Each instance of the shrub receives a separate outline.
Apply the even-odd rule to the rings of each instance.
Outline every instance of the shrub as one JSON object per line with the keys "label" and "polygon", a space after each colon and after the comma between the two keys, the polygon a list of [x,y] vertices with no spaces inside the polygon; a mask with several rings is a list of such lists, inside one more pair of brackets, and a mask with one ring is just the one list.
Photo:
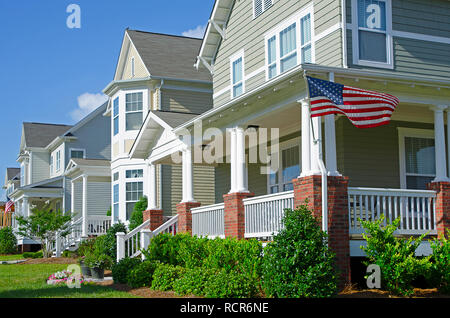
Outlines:
{"label": "shrub", "polygon": [[39,258],[43,258],[43,253],[42,251],[39,251],[35,252],[25,252],[22,254],[23,258],[31,258],[35,259]]}
{"label": "shrub", "polygon": [[368,258],[366,265],[375,264],[379,266],[381,271],[381,279],[382,287],[396,294],[407,296],[413,294],[413,289],[412,282],[419,276],[423,274],[429,266],[429,257],[421,258],[415,257],[415,251],[425,236],[425,234],[415,240],[411,236],[408,240],[395,237],[393,234],[398,227],[400,218],[385,226],[380,225],[386,220],[383,214],[378,220],[372,222],[368,221],[361,221],[367,233],[363,233],[363,237],[368,242],[366,247],[361,247],[365,252]]}
{"label": "shrub", "polygon": [[447,238],[444,234],[440,238],[430,242],[431,247],[433,251],[431,257],[430,270],[428,275],[430,280],[432,284],[438,288],[441,293],[450,294],[450,234],[450,230],[447,230]]}
{"label": "shrub", "polygon": [[[143,253],[148,260],[155,260],[165,264],[168,264],[176,266],[185,266],[186,260],[181,257],[181,253],[183,253],[186,251],[181,252],[182,245],[187,245],[186,241],[191,241],[194,239],[188,234],[178,234],[174,236],[173,235],[164,233],[165,234],[160,234],[153,238],[152,239],[148,249],[143,251]],[[187,256],[185,257],[189,258],[192,256]]]}
{"label": "shrub", "polygon": [[77,250],[77,254],[81,257],[85,257],[88,253],[93,251],[94,250],[95,238],[90,238],[92,239],[87,239],[82,241],[79,245]]}
{"label": "shrub", "polygon": [[118,283],[123,284],[127,283],[127,277],[129,272],[134,268],[140,264],[141,264],[141,260],[138,258],[130,258],[126,257],[128,258],[124,258],[117,263],[113,264],[111,269],[114,282],[114,283]]}
{"label": "shrub", "polygon": [[205,289],[206,283],[210,278],[212,276],[216,275],[217,271],[212,269],[198,267],[196,268],[187,269],[183,276],[174,282],[173,288],[175,292],[182,296],[187,295],[192,295],[203,296],[205,293]]}
{"label": "shrub", "polygon": [[116,233],[123,232],[123,233],[127,233],[127,229],[125,225],[119,221],[120,222],[116,223],[109,228],[106,234],[105,241],[105,253],[115,262],[117,258],[117,244]]}
{"label": "shrub", "polygon": [[148,287],[152,285],[152,277],[154,272],[157,265],[156,261],[144,261],[139,264],[131,269],[127,275],[127,284],[133,288],[137,288],[146,286]]}
{"label": "shrub", "polygon": [[1,229],[0,230],[0,254],[11,254],[17,252],[17,240],[15,236],[11,227],[5,227]]}
{"label": "shrub", "polygon": [[183,276],[186,270],[183,267],[166,264],[159,263],[156,268],[153,274],[152,289],[164,291],[173,290],[175,282],[181,277]]}
{"label": "shrub", "polygon": [[263,279],[263,288],[268,296],[277,297],[329,297],[337,292],[337,281],[333,254],[327,246],[327,235],[321,229],[318,222],[309,210],[305,204],[294,210],[287,209],[283,218],[284,228],[274,237],[274,241],[268,244],[264,250],[262,269]]}
{"label": "shrub", "polygon": [[234,270],[228,271],[223,269],[212,275],[210,275],[204,286],[204,296],[211,298],[248,298],[255,297],[258,292],[258,285],[255,279],[249,279],[247,275]]}
{"label": "shrub", "polygon": [[131,231],[143,223],[143,213],[147,208],[148,204],[147,197],[144,196],[135,204],[129,221],[129,230]]}

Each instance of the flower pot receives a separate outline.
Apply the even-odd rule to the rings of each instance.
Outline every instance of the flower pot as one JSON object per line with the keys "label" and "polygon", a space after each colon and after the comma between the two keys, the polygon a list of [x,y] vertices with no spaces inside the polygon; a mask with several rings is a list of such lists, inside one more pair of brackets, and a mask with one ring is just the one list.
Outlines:
{"label": "flower pot", "polygon": [[83,277],[87,278],[91,277],[92,273],[91,272],[91,268],[86,265],[83,263],[80,264],[81,268],[81,272],[83,276]]}
{"label": "flower pot", "polygon": [[103,268],[93,267],[95,268],[91,268],[91,274],[93,279],[104,279],[104,270]]}

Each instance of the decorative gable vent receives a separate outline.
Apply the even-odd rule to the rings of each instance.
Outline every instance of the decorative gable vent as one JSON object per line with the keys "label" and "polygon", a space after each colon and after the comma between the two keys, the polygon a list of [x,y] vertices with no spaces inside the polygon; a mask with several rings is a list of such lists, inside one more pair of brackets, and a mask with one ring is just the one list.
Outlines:
{"label": "decorative gable vent", "polygon": [[254,18],[256,18],[262,14],[264,12],[270,8],[273,4],[275,0],[253,0],[254,8]]}

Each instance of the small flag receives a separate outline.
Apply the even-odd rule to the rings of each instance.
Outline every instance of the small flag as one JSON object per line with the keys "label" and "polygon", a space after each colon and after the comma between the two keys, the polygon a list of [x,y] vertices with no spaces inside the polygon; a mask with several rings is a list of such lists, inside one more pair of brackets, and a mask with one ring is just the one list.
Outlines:
{"label": "small flag", "polygon": [[5,213],[10,212],[12,208],[12,207],[14,204],[14,202],[7,197],[7,201],[8,200],[5,207]]}
{"label": "small flag", "polygon": [[315,117],[333,114],[342,114],[346,115],[353,125],[359,128],[367,128],[381,126],[389,123],[392,114],[399,102],[398,98],[389,94],[360,89],[328,81],[307,76],[311,109],[311,117]]}

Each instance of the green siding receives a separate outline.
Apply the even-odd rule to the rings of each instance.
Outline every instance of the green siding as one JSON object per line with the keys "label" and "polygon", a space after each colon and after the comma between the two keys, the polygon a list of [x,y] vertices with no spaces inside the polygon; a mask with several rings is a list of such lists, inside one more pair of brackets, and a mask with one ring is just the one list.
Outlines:
{"label": "green siding", "polygon": [[197,92],[178,90],[169,90],[163,88],[161,96],[161,109],[167,111],[182,112],[200,114],[206,111],[212,107],[212,94],[208,93]]}
{"label": "green siding", "polygon": [[318,64],[336,67],[342,67],[342,36],[341,29],[332,33],[321,39],[315,43],[316,64]]}

